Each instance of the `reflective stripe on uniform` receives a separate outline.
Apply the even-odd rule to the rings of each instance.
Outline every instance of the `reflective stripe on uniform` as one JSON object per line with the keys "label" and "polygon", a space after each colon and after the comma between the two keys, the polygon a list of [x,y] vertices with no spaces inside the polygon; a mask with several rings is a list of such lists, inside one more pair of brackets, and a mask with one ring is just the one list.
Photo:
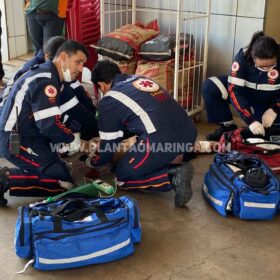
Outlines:
{"label": "reflective stripe on uniform", "polygon": [[65,122],[69,119],[69,115],[64,115],[63,120],[62,122],[65,123],[67,123]]}
{"label": "reflective stripe on uniform", "polygon": [[81,84],[78,80],[75,82],[70,84],[70,86],[71,88],[75,89],[81,86]]}
{"label": "reflective stripe on uniform", "polygon": [[280,89],[280,85],[279,84],[275,85],[269,84],[258,84],[257,86],[257,90],[270,91],[275,91]]}
{"label": "reflective stripe on uniform", "polygon": [[26,79],[17,93],[15,99],[12,109],[6,122],[6,124],[4,130],[7,131],[12,131],[14,127],[22,108],[22,104],[26,93],[28,90],[29,84],[38,78],[48,78],[50,79],[52,74],[48,72],[42,72],[44,73],[39,73],[27,78]]}
{"label": "reflective stripe on uniform", "polygon": [[156,129],[148,114],[133,100],[129,97],[122,93],[117,91],[110,91],[103,97],[105,98],[110,96],[111,97],[117,100],[134,112],[141,120],[148,134],[149,133],[150,134],[156,131]]}
{"label": "reflective stripe on uniform", "polygon": [[228,82],[232,84],[237,85],[243,87],[245,86],[245,80],[243,79],[238,78],[230,76],[228,78]]}
{"label": "reflective stripe on uniform", "polygon": [[237,78],[235,77],[229,76],[228,78],[228,82],[235,85],[243,87],[247,87],[252,89],[266,91],[275,91],[280,89],[280,85],[278,84],[273,85],[271,84],[258,84],[247,81],[244,79]]}
{"label": "reflective stripe on uniform", "polygon": [[105,132],[99,131],[100,139],[103,140],[113,140],[118,138],[123,137],[124,132],[120,130],[119,131],[113,132]]}
{"label": "reflective stripe on uniform", "polygon": [[79,102],[77,98],[75,97],[74,97],[68,101],[67,102],[63,104],[59,107],[61,112],[64,113],[66,112],[77,105]]}
{"label": "reflective stripe on uniform", "polygon": [[34,117],[35,121],[37,121],[51,117],[57,115],[61,115],[61,111],[60,111],[59,107],[55,106],[55,107],[50,108],[38,111],[34,113]]}
{"label": "reflective stripe on uniform", "polygon": [[221,81],[216,77],[210,77],[209,80],[210,80],[215,83],[215,84],[219,89],[222,95],[222,98],[225,100],[227,100],[228,96],[228,92],[227,90]]}

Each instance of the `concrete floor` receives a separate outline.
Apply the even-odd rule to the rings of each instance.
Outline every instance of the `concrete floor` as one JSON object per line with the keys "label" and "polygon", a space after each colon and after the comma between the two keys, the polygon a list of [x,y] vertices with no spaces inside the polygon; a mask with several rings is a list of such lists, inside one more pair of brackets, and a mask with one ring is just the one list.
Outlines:
{"label": "concrete floor", "polygon": [[[204,175],[213,159],[213,155],[202,155],[192,161],[195,167],[195,176],[193,182],[194,195],[187,208],[179,209],[174,208],[174,193],[144,193],[130,192],[129,194],[138,200],[141,212],[141,220],[143,235],[142,242],[136,246],[136,251],[134,255],[116,262],[62,271],[42,272],[29,268],[22,276],[15,273],[21,270],[27,261],[18,259],[14,252],[13,243],[14,230],[18,206],[37,200],[33,198],[23,198],[9,197],[9,207],[0,210],[0,223],[1,227],[0,240],[0,278],[7,280],[22,279],[26,280],[33,279],[47,280],[54,279],[73,279],[77,280],[88,279],[102,280],[119,279],[147,280],[216,279],[267,279],[271,280],[280,279],[280,268],[279,264],[280,254],[280,218],[276,217],[273,221],[262,222],[256,221],[243,221],[234,217],[224,218],[218,215],[206,202],[202,197],[201,190]],[[205,134],[214,128],[205,124],[198,124],[199,138],[203,139]],[[81,166],[74,171],[80,174],[83,170]],[[118,191],[117,196],[125,194],[125,192]]]}

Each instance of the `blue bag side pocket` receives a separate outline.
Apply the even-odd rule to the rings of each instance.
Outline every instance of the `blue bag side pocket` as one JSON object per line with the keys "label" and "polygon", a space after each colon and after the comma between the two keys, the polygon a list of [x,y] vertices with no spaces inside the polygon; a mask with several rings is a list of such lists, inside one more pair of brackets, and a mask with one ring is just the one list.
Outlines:
{"label": "blue bag side pocket", "polygon": [[130,223],[131,227],[131,234],[133,242],[134,243],[139,243],[141,240],[142,234],[140,220],[140,213],[137,201],[132,198],[133,197],[127,196],[123,196],[119,198],[119,199],[124,202],[128,210],[128,219]]}
{"label": "blue bag side pocket", "polygon": [[214,177],[210,170],[209,170],[204,178],[203,193],[208,202],[223,216],[227,217],[227,207],[229,202],[231,198],[231,191],[227,188],[224,185],[218,178]]}
{"label": "blue bag side pocket", "polygon": [[134,248],[130,232],[130,227],[126,220],[117,225],[111,226],[105,229],[82,232],[71,234],[62,234],[59,236],[52,238],[48,236],[42,236],[35,238],[34,247],[35,260],[34,267],[41,270],[51,270],[71,268],[94,264],[103,263],[120,259],[134,253]]}
{"label": "blue bag side pocket", "polygon": [[243,219],[258,220],[271,220],[275,216],[279,202],[279,191],[273,191],[267,194],[265,194],[249,191],[243,190],[240,194],[240,208],[239,217]]}
{"label": "blue bag side pocket", "polygon": [[15,247],[16,255],[21,258],[28,258],[32,257],[31,238],[31,227],[29,215],[29,207],[20,207],[18,210],[18,218],[17,218],[15,231],[14,242]]}

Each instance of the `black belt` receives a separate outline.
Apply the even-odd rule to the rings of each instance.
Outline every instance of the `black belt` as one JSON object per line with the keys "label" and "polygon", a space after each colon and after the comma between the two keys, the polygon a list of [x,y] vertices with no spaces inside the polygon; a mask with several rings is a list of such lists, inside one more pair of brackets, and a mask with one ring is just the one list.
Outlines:
{"label": "black belt", "polygon": [[44,15],[51,15],[56,14],[52,11],[40,9],[38,9],[36,10],[37,14]]}

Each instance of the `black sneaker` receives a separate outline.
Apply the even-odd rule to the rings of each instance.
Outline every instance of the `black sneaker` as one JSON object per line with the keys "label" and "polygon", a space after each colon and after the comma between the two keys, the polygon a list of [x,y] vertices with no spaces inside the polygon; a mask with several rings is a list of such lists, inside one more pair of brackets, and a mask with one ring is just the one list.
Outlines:
{"label": "black sneaker", "polygon": [[10,180],[8,176],[9,174],[9,169],[6,167],[0,167],[0,206],[6,206],[8,201],[4,198],[4,194],[8,189],[10,185]]}
{"label": "black sneaker", "polygon": [[192,196],[191,182],[193,178],[193,176],[194,170],[192,165],[190,162],[186,162],[179,166],[174,167],[169,169],[169,170],[168,174],[170,179],[171,185],[173,185],[175,193],[175,206],[178,207],[182,207],[187,204],[190,200]]}
{"label": "black sneaker", "polygon": [[235,130],[238,128],[235,124],[232,124],[228,126],[223,125],[219,125],[221,126],[213,132],[208,134],[206,137],[206,140],[211,141],[219,141],[221,137],[223,134],[223,133]]}

